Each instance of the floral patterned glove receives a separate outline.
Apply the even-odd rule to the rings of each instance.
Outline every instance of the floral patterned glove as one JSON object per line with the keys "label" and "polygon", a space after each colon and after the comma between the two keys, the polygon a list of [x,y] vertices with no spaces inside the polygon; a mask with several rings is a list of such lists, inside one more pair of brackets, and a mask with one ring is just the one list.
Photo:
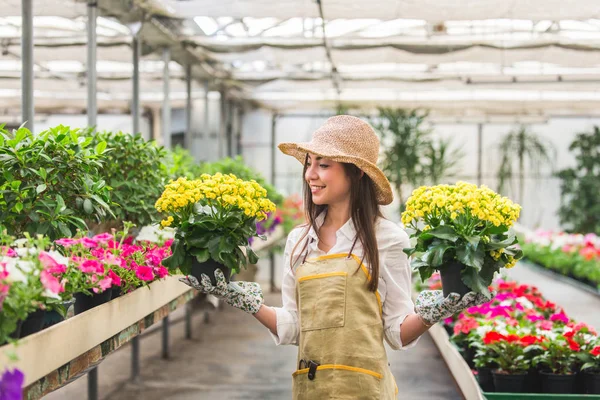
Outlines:
{"label": "floral patterned glove", "polygon": [[451,293],[444,299],[442,290],[427,290],[420,292],[415,303],[415,311],[427,325],[432,325],[447,318],[459,313],[468,308],[489,302],[491,299],[480,293],[470,292],[466,294],[461,298],[459,294],[455,293]]}
{"label": "floral patterned glove", "polygon": [[211,294],[222,299],[228,304],[245,312],[254,314],[259,311],[264,300],[262,290],[259,284],[254,282],[234,281],[227,283],[224,274],[220,269],[216,269],[214,274],[216,281],[216,286],[213,286],[208,276],[204,274],[201,275],[201,283],[194,276],[187,276],[178,280],[203,293]]}

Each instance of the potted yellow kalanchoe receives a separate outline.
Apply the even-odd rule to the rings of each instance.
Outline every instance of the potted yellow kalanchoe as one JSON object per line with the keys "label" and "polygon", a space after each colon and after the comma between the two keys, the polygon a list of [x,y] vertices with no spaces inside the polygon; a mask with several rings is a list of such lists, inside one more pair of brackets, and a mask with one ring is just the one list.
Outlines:
{"label": "potted yellow kalanchoe", "polygon": [[405,253],[412,257],[411,266],[418,271],[423,281],[429,278],[435,270],[440,270],[444,295],[454,292],[463,295],[470,291],[491,295],[488,289],[496,272],[503,268],[512,268],[523,253],[517,246],[517,239],[513,232],[509,230],[518,218],[521,207],[483,185],[479,187],[471,183],[459,182],[455,185],[424,186],[415,190],[407,201],[405,210],[402,214],[402,223],[415,232],[410,235],[416,240],[414,247],[404,249]]}
{"label": "potted yellow kalanchoe", "polygon": [[222,270],[227,280],[248,263],[255,264],[259,259],[249,245],[249,239],[254,236],[267,239],[256,232],[256,222],[266,218],[267,213],[275,211],[275,205],[268,199],[266,190],[253,180],[249,181],[240,180],[234,175],[217,173],[213,175],[203,174],[199,179],[191,180],[183,177],[169,183],[155,205],[156,209],[167,217],[160,223],[164,227],[174,227],[176,231],[172,247],[172,255],[164,260],[163,264],[172,272],[179,270],[186,275],[191,275],[199,279],[202,273],[207,274],[215,284],[214,270],[218,268]]}

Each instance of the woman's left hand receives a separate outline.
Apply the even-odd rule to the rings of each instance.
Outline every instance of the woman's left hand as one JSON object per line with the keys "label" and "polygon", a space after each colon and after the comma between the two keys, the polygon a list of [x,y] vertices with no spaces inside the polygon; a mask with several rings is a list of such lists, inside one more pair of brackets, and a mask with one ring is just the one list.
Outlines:
{"label": "woman's left hand", "polygon": [[432,325],[454,315],[459,313],[468,308],[489,302],[491,299],[481,293],[469,292],[462,297],[456,293],[450,293],[445,299],[441,290],[425,290],[420,293],[417,298],[415,304],[415,311],[423,320],[427,325]]}

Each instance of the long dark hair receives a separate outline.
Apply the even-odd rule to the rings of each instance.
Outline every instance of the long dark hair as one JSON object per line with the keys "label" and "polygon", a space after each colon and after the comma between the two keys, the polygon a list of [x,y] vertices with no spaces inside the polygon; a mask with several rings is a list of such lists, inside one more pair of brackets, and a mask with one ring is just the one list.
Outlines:
{"label": "long dark hair", "polygon": [[[353,164],[342,163],[345,173],[351,179],[350,202],[351,217],[357,234],[357,238],[363,246],[363,256],[361,263],[365,260],[370,267],[371,276],[368,287],[370,291],[376,292],[378,287],[379,271],[379,254],[375,230],[375,223],[378,217],[383,218],[377,200],[375,185],[370,177]],[[293,248],[290,259],[290,267],[296,264],[304,252],[307,251],[308,241],[303,239],[307,236],[311,226],[318,234],[318,228],[315,221],[319,215],[327,212],[327,205],[318,205],[313,202],[310,187],[305,178],[307,167],[306,161],[303,171],[303,190],[305,217],[307,221],[304,232]],[[304,246],[294,261],[294,255],[298,246],[303,240]]]}

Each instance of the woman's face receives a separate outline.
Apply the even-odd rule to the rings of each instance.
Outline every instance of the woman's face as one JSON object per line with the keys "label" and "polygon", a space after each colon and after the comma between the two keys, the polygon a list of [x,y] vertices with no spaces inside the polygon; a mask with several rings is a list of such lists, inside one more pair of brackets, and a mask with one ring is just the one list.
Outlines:
{"label": "woman's face", "polygon": [[320,205],[330,205],[349,201],[350,197],[350,188],[351,182],[345,171],[342,163],[337,162],[322,158],[312,154],[308,154],[305,177],[306,181],[310,187],[313,203]]}

